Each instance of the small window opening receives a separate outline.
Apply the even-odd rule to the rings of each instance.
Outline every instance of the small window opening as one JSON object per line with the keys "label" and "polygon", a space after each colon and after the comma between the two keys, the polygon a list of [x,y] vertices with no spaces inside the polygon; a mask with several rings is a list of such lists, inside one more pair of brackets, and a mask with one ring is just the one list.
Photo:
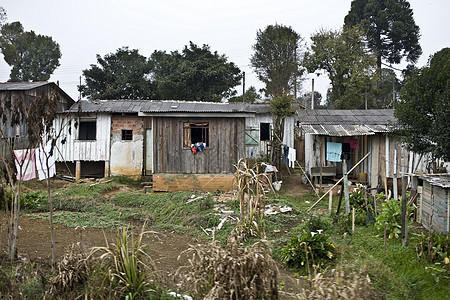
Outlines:
{"label": "small window opening", "polygon": [[122,129],[122,140],[132,140],[133,138],[133,131],[131,130]]}
{"label": "small window opening", "polygon": [[183,138],[183,145],[184,147],[188,147],[190,148],[192,144],[201,143],[205,143],[206,146],[210,145],[209,144],[209,123],[207,122],[202,122],[198,123],[184,123],[183,126],[183,133],[184,131]]}
{"label": "small window opening", "polygon": [[269,141],[270,139],[270,123],[260,123],[260,141]]}
{"label": "small window opening", "polygon": [[96,140],[96,121],[80,121],[79,128],[79,132],[78,139],[81,140]]}

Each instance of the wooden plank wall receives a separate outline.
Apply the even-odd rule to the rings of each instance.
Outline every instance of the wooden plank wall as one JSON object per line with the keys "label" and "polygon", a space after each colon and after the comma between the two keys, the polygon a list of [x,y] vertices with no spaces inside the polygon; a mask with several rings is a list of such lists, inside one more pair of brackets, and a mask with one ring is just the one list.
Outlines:
{"label": "wooden plank wall", "polygon": [[[245,131],[245,118],[194,118],[190,119],[184,118],[154,118],[153,127],[154,148],[153,153],[154,173],[202,174],[234,173],[234,165],[244,155]],[[194,155],[189,148],[183,148],[183,122],[209,122],[209,146],[203,151]]]}

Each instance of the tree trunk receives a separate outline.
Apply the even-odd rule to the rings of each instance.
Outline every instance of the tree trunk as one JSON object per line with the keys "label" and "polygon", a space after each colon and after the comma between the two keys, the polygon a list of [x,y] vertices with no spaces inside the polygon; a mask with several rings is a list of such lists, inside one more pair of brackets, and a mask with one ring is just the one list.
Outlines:
{"label": "tree trunk", "polygon": [[14,202],[11,213],[12,213],[13,223],[12,229],[13,229],[10,246],[10,260],[13,261],[17,258],[17,252],[18,232],[19,228],[20,206],[21,191],[22,185],[22,176],[20,176],[20,178],[18,182],[18,188],[15,194],[14,198]]}

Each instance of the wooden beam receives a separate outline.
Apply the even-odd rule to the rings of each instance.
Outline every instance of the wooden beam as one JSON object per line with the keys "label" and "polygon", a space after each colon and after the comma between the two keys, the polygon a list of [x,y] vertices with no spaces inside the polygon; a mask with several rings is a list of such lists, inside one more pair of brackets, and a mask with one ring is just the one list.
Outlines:
{"label": "wooden beam", "polygon": [[[341,182],[344,178],[343,176],[342,178],[337,181],[333,186],[332,188],[331,188],[316,201],[307,211],[307,213],[318,204],[321,200]],[[354,169],[370,155],[370,152],[368,152],[361,160],[347,172],[347,174],[351,173]]]}

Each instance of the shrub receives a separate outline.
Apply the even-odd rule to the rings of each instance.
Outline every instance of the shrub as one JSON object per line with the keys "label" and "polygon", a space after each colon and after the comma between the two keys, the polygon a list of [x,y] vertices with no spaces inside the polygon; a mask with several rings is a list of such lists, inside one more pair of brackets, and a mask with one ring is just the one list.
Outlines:
{"label": "shrub", "polygon": [[310,215],[310,217],[306,219],[305,220],[302,224],[302,229],[307,232],[312,232],[323,231],[327,231],[331,229],[333,225],[332,223],[332,219],[328,217],[324,216],[316,215]]}
{"label": "shrub", "polygon": [[349,201],[351,206],[355,208],[355,223],[359,225],[369,225],[375,223],[374,210],[372,202],[373,201],[369,201],[369,200],[365,194],[364,187],[358,184],[358,188],[353,191],[353,192],[349,194]]}
{"label": "shrub", "polygon": [[47,205],[48,197],[47,193],[39,190],[35,191],[32,191],[28,193],[22,195],[22,200],[21,205],[25,208],[30,209],[34,209],[38,208],[42,205]]}
{"label": "shrub", "polygon": [[301,236],[293,236],[288,245],[286,245],[282,251],[282,259],[287,265],[289,267],[297,269],[307,268],[309,272],[310,266],[316,266],[320,268],[322,267],[332,260],[335,256],[335,245],[328,241],[329,236],[320,230],[317,232],[306,232],[305,230]]}
{"label": "shrub", "polygon": [[[375,226],[379,232],[383,232],[386,224],[386,232],[389,236],[390,239],[394,237],[397,238],[399,237],[399,233],[401,233],[401,200],[396,200],[391,198],[382,204],[382,208],[381,213],[377,216]],[[413,208],[409,206],[407,208],[407,215],[410,217],[412,214]]]}
{"label": "shrub", "polygon": [[445,233],[421,233],[419,234],[415,234],[412,239],[412,243],[415,247],[416,252],[418,257],[426,258],[429,262],[435,265],[429,268],[429,269],[437,282],[439,282],[442,276],[450,280],[450,235]]}

